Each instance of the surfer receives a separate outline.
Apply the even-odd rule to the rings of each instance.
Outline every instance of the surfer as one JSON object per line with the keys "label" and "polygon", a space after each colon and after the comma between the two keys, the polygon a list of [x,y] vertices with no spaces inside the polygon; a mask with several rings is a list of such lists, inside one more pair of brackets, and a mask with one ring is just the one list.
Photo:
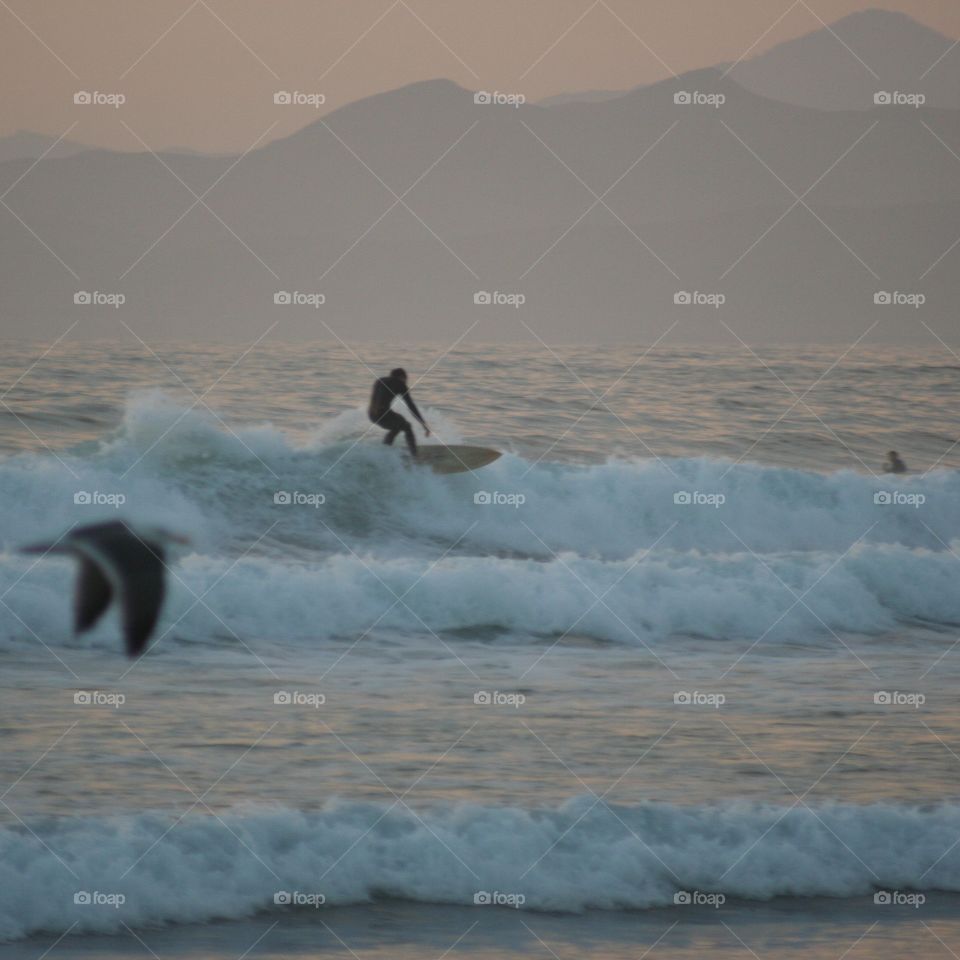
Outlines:
{"label": "surfer", "polygon": [[887,454],[886,459],[883,465],[883,472],[888,473],[900,474],[907,472],[907,466],[896,451],[891,450]]}
{"label": "surfer", "polygon": [[427,437],[431,436],[431,431],[421,415],[409,392],[406,371],[401,368],[394,368],[388,376],[377,379],[373,386],[368,412],[370,421],[388,431],[383,442],[391,446],[399,432],[404,433],[411,455],[417,456],[417,445],[411,423],[404,417],[390,408],[395,397],[402,396],[410,411],[423,428]]}

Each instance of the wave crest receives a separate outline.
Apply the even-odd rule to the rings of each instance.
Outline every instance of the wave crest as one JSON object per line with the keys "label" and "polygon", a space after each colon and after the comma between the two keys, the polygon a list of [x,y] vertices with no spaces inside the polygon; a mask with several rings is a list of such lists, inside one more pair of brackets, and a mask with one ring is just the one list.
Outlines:
{"label": "wave crest", "polygon": [[[318,812],[242,809],[214,816],[146,814],[108,819],[79,819],[35,824],[31,832],[14,828],[0,829],[0,935],[8,941],[42,931],[60,932],[76,922],[76,931],[113,932],[123,927],[241,917],[276,908],[276,893],[320,895],[328,906],[362,903],[381,896],[433,903],[473,905],[479,892],[521,896],[523,908],[536,910],[633,909],[671,905],[678,891],[712,892],[757,901],[783,896],[864,897],[877,888],[960,891],[960,850],[954,848],[960,825],[960,805],[913,806],[832,804],[814,808],[742,804],[688,808],[665,804],[613,806],[583,796],[550,810],[461,806],[415,812],[406,807],[334,801]],[[76,893],[102,894],[100,903],[75,903]],[[101,902],[110,895],[122,903]]]}

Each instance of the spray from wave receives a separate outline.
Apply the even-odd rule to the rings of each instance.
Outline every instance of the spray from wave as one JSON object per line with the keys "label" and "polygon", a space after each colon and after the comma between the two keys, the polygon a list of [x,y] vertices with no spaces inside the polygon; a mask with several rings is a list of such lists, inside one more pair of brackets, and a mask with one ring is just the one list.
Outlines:
{"label": "spray from wave", "polygon": [[[406,466],[401,453],[365,436],[363,412],[351,410],[297,441],[270,425],[225,428],[216,416],[154,393],[131,400],[120,428],[105,441],[58,455],[23,454],[0,461],[0,526],[7,549],[78,523],[116,516],[188,531],[196,551],[181,560],[161,628],[195,640],[220,632],[219,616],[241,637],[313,638],[356,635],[376,620],[385,631],[459,631],[486,627],[524,635],[554,635],[568,631],[627,644],[689,633],[715,639],[756,636],[780,617],[781,631],[887,631],[903,619],[921,618],[946,624],[960,622],[950,542],[960,536],[960,474],[945,470],[922,477],[876,478],[847,471],[827,474],[714,460],[616,460],[584,467],[508,456],[477,473],[443,477]],[[0,557],[0,588],[14,587],[0,616],[0,643],[24,639],[18,616],[52,638],[69,633],[61,598],[73,568],[49,561],[25,575],[22,557]],[[123,496],[121,506],[76,502],[78,494]],[[458,440],[454,426],[439,421],[443,440]]]}
{"label": "spray from wave", "polygon": [[[950,554],[888,546],[860,547],[840,559],[830,554],[800,554],[761,558],[745,554],[712,556],[668,551],[612,562],[567,555],[548,562],[492,557],[453,557],[437,561],[418,558],[382,558],[344,553],[297,565],[265,558],[230,560],[193,555],[179,563],[158,631],[166,642],[221,637],[228,632],[255,645],[260,638],[287,642],[356,637],[375,627],[376,634],[495,632],[521,637],[552,637],[568,634],[627,644],[647,644],[682,635],[718,640],[766,635],[766,640],[827,637],[831,631],[885,633],[906,619],[960,623],[960,596],[955,589],[956,559]],[[0,588],[12,588],[0,617],[0,643],[30,642],[23,622],[52,641],[70,636],[69,609],[63,601],[74,575],[73,563],[48,561],[24,575],[22,559],[7,558],[0,566]],[[75,642],[113,649],[116,627],[108,621]]]}
{"label": "spray from wave", "polygon": [[387,897],[431,903],[473,905],[502,902],[532,910],[636,909],[672,905],[694,891],[760,901],[778,897],[867,897],[876,889],[960,891],[960,804],[782,807],[751,804],[686,808],[662,803],[618,807],[579,797],[551,810],[460,806],[416,812],[405,806],[333,801],[317,813],[284,809],[240,810],[216,816],[148,814],[107,819],[73,819],[0,830],[0,937],[9,941],[42,931],[111,932],[129,927],[239,917],[296,904],[336,906]]}

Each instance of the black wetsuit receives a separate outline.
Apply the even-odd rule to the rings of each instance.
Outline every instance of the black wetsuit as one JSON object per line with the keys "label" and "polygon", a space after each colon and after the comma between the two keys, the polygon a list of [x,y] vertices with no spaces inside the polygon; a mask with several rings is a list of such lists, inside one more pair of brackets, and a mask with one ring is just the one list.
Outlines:
{"label": "black wetsuit", "polygon": [[417,446],[411,423],[400,414],[389,408],[395,396],[401,396],[416,419],[424,426],[424,421],[410,394],[405,380],[397,377],[387,376],[375,381],[368,410],[369,420],[388,431],[383,441],[388,445],[392,444],[398,433],[403,432],[411,453],[416,454]]}

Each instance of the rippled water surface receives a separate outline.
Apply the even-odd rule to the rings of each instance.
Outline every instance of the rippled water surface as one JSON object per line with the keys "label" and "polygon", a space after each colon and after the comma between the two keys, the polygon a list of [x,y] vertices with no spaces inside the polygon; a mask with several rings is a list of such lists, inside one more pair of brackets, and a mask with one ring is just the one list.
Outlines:
{"label": "rippled water surface", "polygon": [[[674,921],[677,890],[719,892],[742,905],[779,896],[827,922],[826,896],[850,902],[837,937],[869,924],[876,889],[924,890],[941,905],[930,916],[949,943],[957,937],[947,920],[960,884],[957,685],[960,677],[958,362],[947,350],[734,350],[426,345],[399,353],[367,346],[62,344],[48,348],[8,343],[0,370],[0,658],[3,664],[0,836],[0,933],[8,939],[75,931],[110,933],[273,911],[276,890],[318,890],[360,930],[386,922],[379,906],[355,919],[367,898],[419,901],[433,931],[455,926],[478,890],[522,893],[529,911],[646,909],[642,928],[621,937],[623,919],[541,930],[574,948],[580,937],[605,956],[626,955],[634,932],[645,949]],[[71,562],[23,557],[15,547],[116,515],[188,534],[193,542],[172,556],[168,600],[152,649],[136,663],[123,659],[114,616],[80,638],[70,631]],[[477,473],[437,477],[381,445],[363,412],[372,378],[400,362],[410,370],[416,398],[442,441],[494,445],[506,455]],[[714,917],[672,944],[674,952],[726,949]],[[71,897],[84,888],[125,893],[123,909],[82,909]],[[886,450],[897,448],[912,470],[896,478],[878,472]],[[241,953],[237,924],[214,951]],[[888,942],[917,943],[913,926],[897,925]],[[511,952],[508,944],[477,941],[478,956]],[[291,952],[309,953],[298,927],[288,927]],[[765,937],[781,922],[766,913],[752,930]],[[865,956],[888,956],[872,937]],[[520,951],[540,949],[519,931]]]}

